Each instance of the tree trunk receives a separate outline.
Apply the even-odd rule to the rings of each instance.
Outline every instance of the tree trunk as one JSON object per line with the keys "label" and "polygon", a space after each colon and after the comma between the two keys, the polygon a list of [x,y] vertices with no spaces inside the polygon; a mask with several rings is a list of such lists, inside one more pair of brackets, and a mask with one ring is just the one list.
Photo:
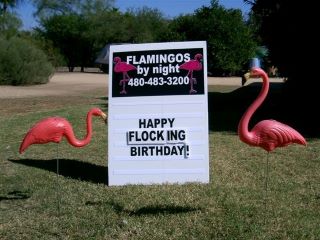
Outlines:
{"label": "tree trunk", "polygon": [[69,72],[73,72],[74,70],[74,66],[68,66]]}

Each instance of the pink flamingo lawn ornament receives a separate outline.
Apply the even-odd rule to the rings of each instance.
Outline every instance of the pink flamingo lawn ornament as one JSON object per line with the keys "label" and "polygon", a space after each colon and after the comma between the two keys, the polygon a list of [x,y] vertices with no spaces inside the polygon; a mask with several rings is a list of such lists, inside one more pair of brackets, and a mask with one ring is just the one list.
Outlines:
{"label": "pink flamingo lawn ornament", "polygon": [[179,66],[179,69],[189,70],[188,71],[187,77],[189,77],[190,87],[190,92],[188,93],[192,94],[197,92],[193,87],[193,85],[197,83],[196,78],[193,78],[193,71],[197,71],[202,70],[202,66],[201,59],[203,58],[202,54],[199,53],[195,55],[194,59],[190,60],[191,61],[186,62]]}
{"label": "pink flamingo lawn ornament", "polygon": [[263,70],[259,68],[252,68],[251,72],[251,76],[256,77],[261,76],[263,80],[263,84],[262,89],[259,95],[253,103],[249,107],[242,117],[239,123],[238,128],[238,133],[241,141],[246,143],[251,146],[257,146],[262,148],[269,152],[273,150],[278,147],[283,147],[288,145],[292,143],[298,143],[296,144],[306,145],[306,141],[302,135],[294,129],[285,124],[279,122],[274,120],[264,120],[258,123],[253,127],[251,131],[248,130],[248,125],[251,118],[254,113],[263,102],[268,94],[269,86],[269,82],[267,74]]}
{"label": "pink flamingo lawn ornament", "polygon": [[65,119],[61,117],[52,117],[46,118],[41,120],[32,127],[25,136],[20,146],[19,153],[22,154],[30,145],[35,144],[43,144],[51,142],[60,143],[64,135],[68,141],[72,146],[77,147],[82,147],[86,145],[90,142],[92,135],[92,116],[101,116],[106,122],[107,117],[105,113],[98,108],[92,108],[87,114],[87,120],[86,118],[87,128],[87,133],[84,139],[80,140],[76,139],[71,124]]}
{"label": "pink flamingo lawn ornament", "polygon": [[[248,129],[248,125],[251,118],[254,113],[263,102],[268,94],[269,86],[269,80],[267,75],[262,69],[257,67],[253,67],[250,72],[250,76],[255,77],[262,77],[263,85],[261,90],[258,96],[255,100],[249,107],[242,117],[239,123],[238,128],[238,133],[240,140],[247,144],[251,146],[255,146],[260,147],[267,151],[268,153],[278,147],[284,147],[290,144],[294,143],[304,145],[306,145],[306,141],[302,135],[294,129],[287,125],[274,120],[265,120],[261,121],[254,126],[250,132]],[[267,164],[265,176],[265,212],[266,210],[266,199],[267,195],[268,183],[269,153],[267,159]]]}
{"label": "pink flamingo lawn ornament", "polygon": [[[51,142],[60,143],[64,135],[67,140],[72,146],[77,147],[82,147],[86,145],[90,142],[92,135],[92,116],[101,116],[106,123],[107,118],[106,114],[98,108],[92,108],[87,114],[86,122],[87,124],[87,133],[84,139],[78,140],[75,136],[71,124],[65,119],[61,117],[51,117],[43,119],[36,123],[28,132],[25,136],[20,146],[19,153],[22,154],[30,145],[35,144],[43,144]],[[57,194],[57,200],[58,212],[60,216],[60,196],[61,195]],[[59,158],[57,158],[56,163],[57,176],[59,175]],[[57,186],[59,187],[59,182],[57,177]]]}
{"label": "pink flamingo lawn ornament", "polygon": [[129,71],[136,70],[136,67],[132,65],[125,62],[122,62],[120,57],[115,57],[114,60],[115,64],[114,71],[118,73],[122,73],[123,74],[123,78],[124,79],[120,80],[120,87],[122,84],[122,92],[121,90],[120,94],[125,94],[127,93],[125,89],[125,83],[129,81],[130,77],[128,74]]}

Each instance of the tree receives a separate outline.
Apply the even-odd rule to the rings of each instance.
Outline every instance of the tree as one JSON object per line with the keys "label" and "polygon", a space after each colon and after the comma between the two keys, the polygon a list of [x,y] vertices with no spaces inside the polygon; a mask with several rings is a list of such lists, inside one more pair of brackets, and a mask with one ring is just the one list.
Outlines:
{"label": "tree", "polygon": [[111,8],[114,4],[114,0],[32,0],[35,5],[37,10],[35,15],[41,18],[47,18],[53,15],[68,14],[72,13],[73,14],[85,14],[92,13],[94,14],[100,11],[106,10]]}
{"label": "tree", "polygon": [[292,45],[288,43],[294,40],[302,29],[300,29],[298,33],[297,29],[301,20],[296,14],[300,11],[297,5],[301,5],[294,1],[290,3],[285,0],[267,0],[269,1],[262,0],[252,1],[246,0],[244,1],[252,5],[252,9],[253,13],[252,17],[257,27],[257,33],[260,37],[262,41],[270,50],[270,57],[273,63],[276,64],[282,74],[287,77],[293,75],[295,70],[298,69],[297,62],[295,59],[296,51],[293,52]]}
{"label": "tree", "polygon": [[79,63],[83,67],[94,62],[94,58],[103,47],[108,43],[134,43],[163,41],[165,34],[168,30],[168,21],[163,17],[162,13],[155,9],[143,8],[122,13],[117,9],[112,6],[113,1],[101,0],[89,1],[91,0],[65,0],[66,5],[60,5],[60,1],[52,0],[33,0],[37,3],[38,9],[37,14],[39,15],[41,26],[38,30],[44,37],[54,43],[56,47],[60,49],[61,53],[65,56],[70,71]]}
{"label": "tree", "polygon": [[40,49],[46,54],[48,60],[53,66],[54,67],[66,66],[66,62],[59,49],[54,45],[52,41],[45,39],[43,35],[39,34],[39,32],[37,31],[20,31],[19,34],[20,37],[26,40],[31,44]]}
{"label": "tree", "polygon": [[217,75],[239,73],[251,57],[253,57],[257,44],[253,39],[253,34],[250,28],[246,24],[243,18],[240,10],[232,9],[226,9],[218,4],[218,1],[211,1],[211,6],[197,9],[193,15],[180,16],[171,22],[171,28],[173,32],[181,33],[177,40],[206,40],[208,45],[208,70]]}
{"label": "tree", "polygon": [[88,30],[87,34],[94,42],[95,50],[99,51],[104,47],[106,43],[120,43],[127,42],[130,37],[127,31],[127,21],[131,22],[131,16],[122,13],[113,7],[112,9],[99,12],[95,14],[90,14],[84,15],[90,27]]}
{"label": "tree", "polygon": [[319,101],[319,81],[314,70],[318,68],[318,61],[312,60],[319,51],[319,38],[315,32],[318,27],[317,25],[319,16],[317,7],[314,1],[303,3],[300,1],[276,0],[246,0],[244,1],[252,5],[252,10],[258,24],[258,32],[263,42],[269,48],[271,59],[277,66],[282,74],[288,78],[288,80],[285,85],[282,108],[287,110],[285,118],[300,128],[306,133],[314,136],[320,134],[320,130],[318,126],[320,119],[314,115],[314,108],[309,106]]}
{"label": "tree", "polygon": [[60,49],[61,52],[65,58],[69,69],[69,71],[73,72],[74,67],[80,65],[82,72],[88,62],[92,61],[92,56],[90,56],[92,46],[92,42],[85,34],[89,27],[81,16],[76,14],[70,14],[68,15],[55,15],[41,22],[43,30],[38,29],[45,38],[51,40],[56,47]]}
{"label": "tree", "polygon": [[7,13],[0,14],[0,35],[7,37],[5,38],[9,38],[11,37],[18,34],[18,29],[21,27],[22,23],[20,19],[15,15],[11,13],[5,12]]}
{"label": "tree", "polygon": [[159,10],[145,7],[138,9],[133,11],[133,10],[129,11],[127,14],[131,15],[130,21],[126,21],[127,27],[126,25],[130,38],[129,42],[140,43],[149,42],[164,41],[165,40],[164,36],[168,30],[169,21],[165,19],[163,15]]}
{"label": "tree", "polygon": [[91,31],[88,32],[95,40],[96,45],[100,47],[100,49],[107,43],[137,43],[161,41],[168,30],[168,22],[158,10],[145,7],[140,9],[130,10],[126,13],[122,13],[117,9],[113,8],[93,15],[85,15],[91,26]]}
{"label": "tree", "polygon": [[4,36],[9,37],[16,35],[18,33],[18,29],[22,26],[22,22],[21,21],[14,13],[8,12],[8,8],[13,8],[17,6],[17,4],[21,2],[23,0],[0,0],[0,35]]}
{"label": "tree", "polygon": [[0,13],[7,13],[9,7],[12,8],[16,7],[22,0],[0,0]]}
{"label": "tree", "polygon": [[32,44],[26,40],[19,37],[12,37],[8,39],[4,38],[0,36],[0,85],[23,85],[38,84],[47,83],[54,70],[51,64],[47,61],[47,57],[42,51]]}
{"label": "tree", "polygon": [[[113,0],[97,0],[93,1],[85,0],[65,0],[61,1],[53,0],[33,0],[37,7],[37,14],[39,17],[41,26],[38,30],[44,38],[53,43],[55,47],[59,49],[62,54],[65,58],[70,72],[71,70],[72,72],[75,66],[81,66],[81,71],[84,71],[84,66],[92,65],[96,54],[95,46],[97,31],[92,20],[102,13],[110,10],[112,5]],[[105,24],[105,22],[101,22],[101,24]]]}

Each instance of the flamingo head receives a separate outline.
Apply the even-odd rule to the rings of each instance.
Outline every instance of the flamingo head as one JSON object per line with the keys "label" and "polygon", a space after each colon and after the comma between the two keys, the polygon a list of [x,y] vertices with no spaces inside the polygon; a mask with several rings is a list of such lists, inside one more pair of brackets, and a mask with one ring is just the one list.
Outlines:
{"label": "flamingo head", "polygon": [[107,116],[101,109],[97,108],[94,108],[89,111],[93,114],[91,115],[103,117],[102,118],[106,124],[107,122]]}
{"label": "flamingo head", "polygon": [[199,61],[203,58],[202,54],[199,53],[195,55],[194,59]]}
{"label": "flamingo head", "polygon": [[121,62],[121,58],[119,57],[115,57],[114,60],[115,63],[117,63]]}
{"label": "flamingo head", "polygon": [[250,71],[250,77],[260,77],[265,74],[264,73],[264,72],[261,68],[257,67],[253,67]]}

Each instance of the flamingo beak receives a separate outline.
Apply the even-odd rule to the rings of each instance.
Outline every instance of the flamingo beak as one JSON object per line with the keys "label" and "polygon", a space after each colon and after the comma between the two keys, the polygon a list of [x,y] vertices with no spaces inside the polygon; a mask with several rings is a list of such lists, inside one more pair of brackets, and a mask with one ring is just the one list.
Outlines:
{"label": "flamingo beak", "polygon": [[107,123],[107,116],[103,111],[100,116],[101,116],[105,123],[106,125]]}

